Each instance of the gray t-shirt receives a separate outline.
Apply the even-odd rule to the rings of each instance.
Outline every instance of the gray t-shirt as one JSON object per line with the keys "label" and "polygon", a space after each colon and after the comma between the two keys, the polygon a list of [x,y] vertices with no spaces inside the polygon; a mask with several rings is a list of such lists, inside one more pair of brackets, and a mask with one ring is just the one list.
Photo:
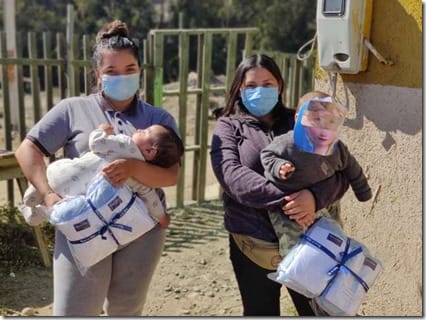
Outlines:
{"label": "gray t-shirt", "polygon": [[71,158],[80,156],[89,150],[89,135],[93,130],[98,128],[101,123],[111,123],[115,128],[118,133],[123,133],[129,135],[134,132],[134,128],[143,129],[155,124],[159,124],[169,126],[179,134],[177,129],[176,122],[169,112],[165,110],[151,105],[141,100],[137,99],[133,105],[126,112],[115,112],[109,103],[104,99],[100,93],[87,96],[65,98],[45,114],[45,116],[28,132],[27,137],[39,146],[46,156],[50,156],[63,147],[65,157]]}

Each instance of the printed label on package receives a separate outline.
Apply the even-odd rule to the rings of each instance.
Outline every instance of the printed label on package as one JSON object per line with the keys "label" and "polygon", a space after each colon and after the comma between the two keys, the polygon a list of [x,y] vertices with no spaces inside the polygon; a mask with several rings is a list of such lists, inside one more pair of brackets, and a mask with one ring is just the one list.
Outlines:
{"label": "printed label on package", "polygon": [[77,232],[84,230],[90,227],[90,224],[88,220],[86,219],[76,224],[74,224],[74,227]]}
{"label": "printed label on package", "polygon": [[108,207],[113,211],[123,202],[121,198],[118,195],[117,197],[112,200],[112,201],[108,203]]}
{"label": "printed label on package", "polygon": [[332,242],[338,246],[340,247],[342,245],[343,241],[342,239],[331,233],[329,233],[327,237],[327,241],[328,240]]}
{"label": "printed label on package", "polygon": [[363,264],[369,267],[373,270],[375,270],[377,265],[377,263],[372,259],[368,257],[366,257]]}

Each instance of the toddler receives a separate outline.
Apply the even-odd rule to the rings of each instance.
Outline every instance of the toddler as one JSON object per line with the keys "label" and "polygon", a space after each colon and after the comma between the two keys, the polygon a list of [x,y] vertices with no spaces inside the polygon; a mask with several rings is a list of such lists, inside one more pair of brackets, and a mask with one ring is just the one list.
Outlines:
{"label": "toddler", "polygon": [[[296,122],[294,130],[282,135],[275,137],[271,144],[262,150],[261,157],[262,163],[265,169],[265,177],[290,194],[310,186],[333,175],[337,171],[343,171],[359,201],[368,201],[372,196],[371,190],[361,167],[357,161],[350,153],[345,145],[338,138],[339,129],[343,123],[346,110],[325,93],[319,91],[315,91],[306,94],[300,98],[298,107],[296,111]],[[292,221],[280,210],[273,210],[268,213],[279,240],[280,253],[284,256],[297,241],[303,230],[296,222]]]}

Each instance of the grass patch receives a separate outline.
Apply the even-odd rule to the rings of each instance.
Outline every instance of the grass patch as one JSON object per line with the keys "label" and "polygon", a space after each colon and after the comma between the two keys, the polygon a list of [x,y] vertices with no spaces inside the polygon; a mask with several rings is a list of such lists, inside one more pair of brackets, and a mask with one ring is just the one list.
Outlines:
{"label": "grass patch", "polygon": [[[16,207],[6,206],[1,206],[0,211],[0,272],[8,274],[13,271],[19,270],[25,267],[34,266],[42,266],[40,256],[32,228],[26,224]],[[54,241],[54,227],[48,223],[44,223],[41,227],[44,236],[49,248],[52,248]]]}

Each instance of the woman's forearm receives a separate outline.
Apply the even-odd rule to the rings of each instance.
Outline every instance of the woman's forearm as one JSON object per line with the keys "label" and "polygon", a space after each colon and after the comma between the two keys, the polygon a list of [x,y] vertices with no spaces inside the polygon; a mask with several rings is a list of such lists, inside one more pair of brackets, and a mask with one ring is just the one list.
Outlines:
{"label": "woman's forearm", "polygon": [[133,173],[133,178],[139,182],[143,184],[152,188],[165,187],[172,186],[177,184],[180,166],[178,163],[168,168],[164,168],[157,166],[151,164],[143,161],[134,160],[135,164],[131,166],[134,168]]}
{"label": "woman's forearm", "polygon": [[46,169],[45,156],[35,144],[28,139],[24,139],[21,144],[15,152],[15,156],[21,169],[25,176],[34,187],[39,191],[41,195],[45,195],[52,191],[49,186],[46,174]]}
{"label": "woman's forearm", "polygon": [[122,185],[128,178],[133,178],[143,185],[153,188],[165,187],[172,186],[177,184],[180,165],[176,164],[168,168],[162,168],[140,160],[132,159],[119,159],[103,166],[102,171],[103,175],[114,185]]}

